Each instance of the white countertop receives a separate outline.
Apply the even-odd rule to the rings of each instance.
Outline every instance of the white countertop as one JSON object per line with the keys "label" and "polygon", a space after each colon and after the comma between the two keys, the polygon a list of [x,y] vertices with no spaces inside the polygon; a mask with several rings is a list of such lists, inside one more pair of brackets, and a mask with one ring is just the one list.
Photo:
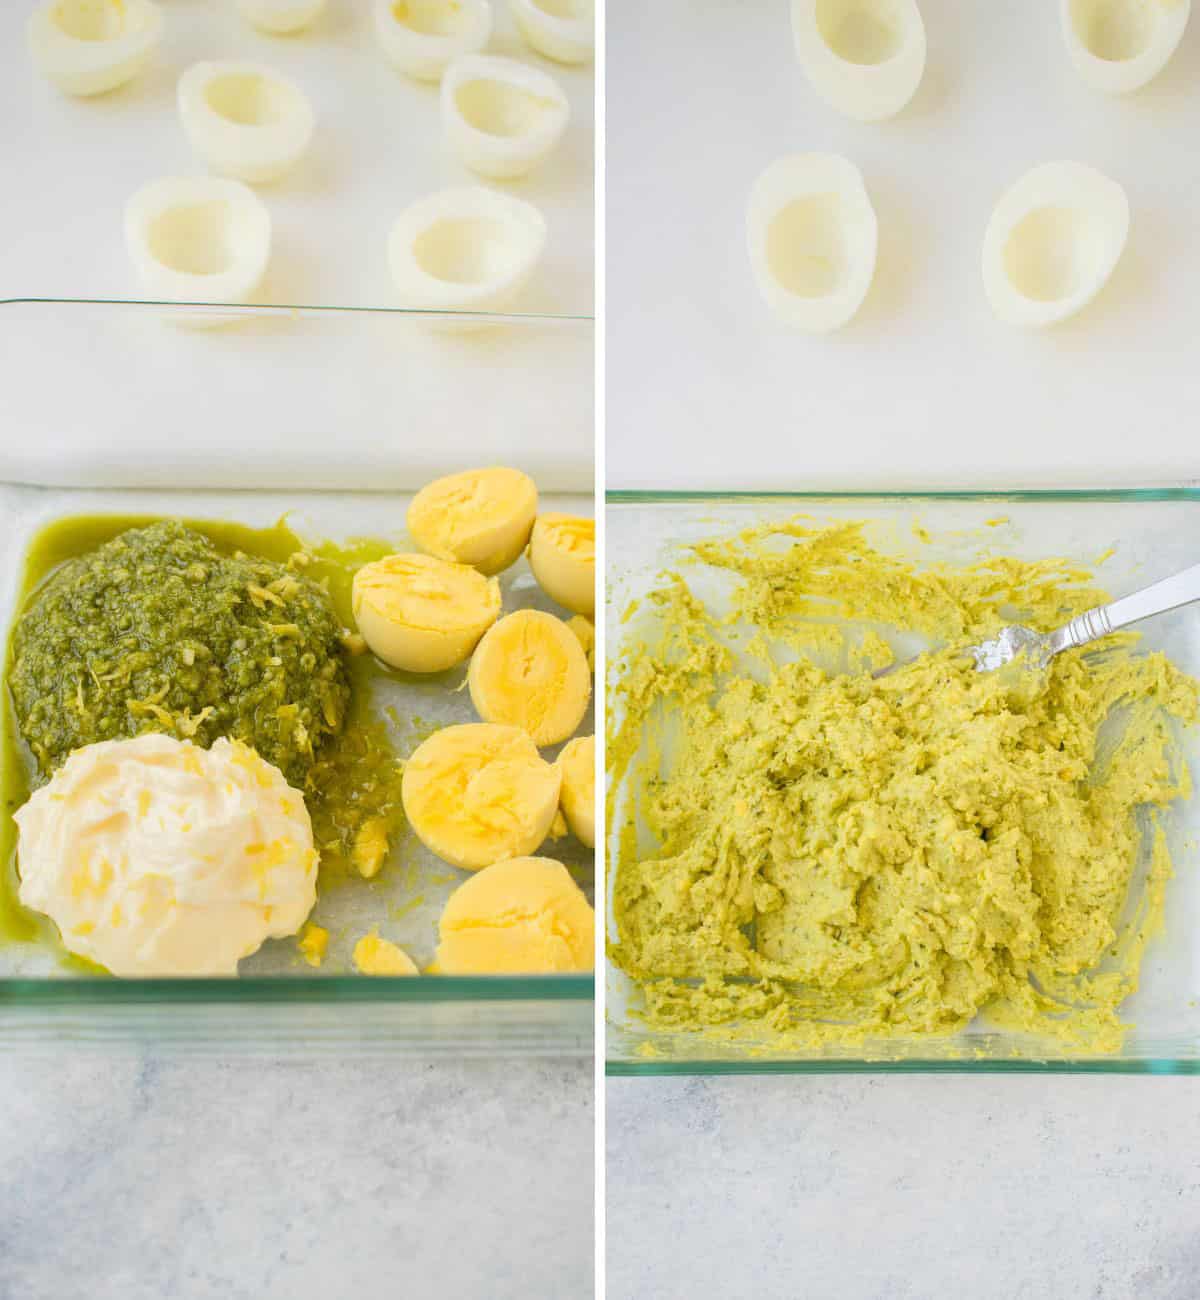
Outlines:
{"label": "white countertop", "polygon": [[[784,0],[657,0],[621,8],[621,22],[610,22],[607,73],[607,475],[609,488],[804,490],[1153,486],[1196,481],[1195,412],[1200,402],[1200,316],[1194,287],[1200,277],[1200,151],[1194,146],[1200,103],[1200,22],[1192,21],[1174,58],[1156,81],[1132,97],[1107,98],[1084,85],[1067,61],[1055,2],[1016,4],[920,0],[929,41],[926,76],[911,104],[894,120],[866,125],[845,119],[819,101],[797,64]],[[755,176],[780,155],[810,151],[842,152],[861,168],[880,223],[875,282],[860,313],[845,329],[823,337],[790,332],[772,318],[752,283],[744,230],[746,201]],[[1056,330],[1024,331],[999,323],[986,302],[980,269],[983,234],[994,203],[1016,178],[1038,162],[1071,158],[1092,164],[1125,185],[1132,211],[1129,241],[1111,282],[1092,307]]]}
{"label": "white countertop", "polygon": [[541,209],[548,225],[546,258],[515,310],[587,315],[593,308],[593,65],[564,66],[543,59],[522,42],[505,4],[495,4],[496,26],[486,51],[540,67],[561,83],[572,114],[564,141],[543,167],[518,182],[486,182],[467,170],[444,144],[438,86],[401,76],[384,58],[374,32],[371,0],[337,0],[304,32],[283,38],[257,32],[228,4],[199,0],[171,0],[163,9],[163,41],[138,78],[116,92],[83,99],[62,95],[35,70],[27,52],[24,28],[32,3],[4,4],[0,12],[0,111],[7,126],[4,157],[22,183],[8,187],[0,211],[0,297],[123,299],[142,296],[124,247],[123,214],[126,201],[142,185],[161,176],[204,174],[181,126],[176,103],[177,81],[186,68],[205,59],[253,61],[294,80],[310,98],[317,118],[313,145],[292,174],[255,189],[272,214],[274,256],[258,302],[353,306],[401,306],[387,270],[387,236],[400,211],[421,196],[452,186],[480,184],[516,195]]}
{"label": "white countertop", "polygon": [[[593,328],[590,320],[531,319],[477,332],[445,332],[395,316],[326,311],[244,315],[223,328],[197,329],[168,324],[163,309],[7,302],[24,298],[135,298],[141,295],[124,245],[123,212],[128,197],[152,178],[203,173],[183,133],[176,107],[176,82],[190,63],[209,58],[251,59],[295,80],[312,99],[318,121],[312,148],[293,174],[257,190],[273,217],[272,258],[255,303],[390,308],[401,306],[387,267],[387,235],[400,212],[424,194],[479,181],[444,147],[437,87],[403,78],[383,59],[373,32],[371,0],[336,0],[310,30],[291,37],[266,37],[239,17],[232,0],[169,0],[162,45],[139,78],[111,94],[79,100],[61,95],[32,69],[23,31],[30,2],[0,4],[0,103],[6,175],[22,178],[0,200],[0,479],[26,483],[135,486],[182,480],[193,486],[394,490],[421,484],[435,459],[441,474],[485,458],[518,463],[547,487],[586,491],[593,481]],[[540,67],[560,82],[571,103],[571,121],[561,146],[543,168],[518,182],[488,184],[538,206],[549,227],[544,256],[515,312],[588,317],[593,309],[594,67],[553,65],[523,45],[504,3],[488,50]]]}
{"label": "white countertop", "polygon": [[929,1300],[943,1296],[990,1300],[1191,1300],[1200,1293],[1200,1246],[1196,1231],[1200,1080],[1103,1076],[890,1076],[608,1080],[607,1300],[688,1300],[701,1296],[803,1297],[807,1300]]}
{"label": "white countertop", "polygon": [[7,1059],[0,1078],[0,1291],[6,1300],[349,1300],[394,1295],[410,1300],[574,1300],[592,1295],[593,1112],[591,1062],[353,1062],[319,1065],[82,1056],[64,1052],[55,1059]]}

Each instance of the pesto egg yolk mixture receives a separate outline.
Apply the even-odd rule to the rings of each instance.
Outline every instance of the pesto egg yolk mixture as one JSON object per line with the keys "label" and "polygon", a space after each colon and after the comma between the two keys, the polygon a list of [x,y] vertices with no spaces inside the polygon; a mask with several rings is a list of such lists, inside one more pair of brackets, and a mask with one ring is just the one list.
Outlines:
{"label": "pesto egg yolk mixture", "polygon": [[[609,752],[615,844],[613,960],[638,984],[649,1024],[812,1050],[898,1037],[952,1035],[981,1015],[988,1026],[1069,1041],[1082,1051],[1115,1051],[1122,1038],[1119,1004],[1136,988],[1143,948],[1159,921],[1172,865],[1160,814],[1191,789],[1177,745],[1178,726],[1197,720],[1199,686],[1158,653],[1133,654],[1134,636],[1109,638],[1098,653],[1068,652],[1040,674],[1021,667],[984,675],[956,651],[1016,620],[1046,631],[1108,598],[1080,567],[1058,560],[985,559],[968,565],[917,567],[871,547],[864,524],[823,527],[795,520],[692,546],[686,560],[630,617],[613,673]],[[881,628],[917,633],[938,648],[878,679],[869,670],[891,661]],[[699,568],[729,584],[729,607],[714,611],[692,590]]]}

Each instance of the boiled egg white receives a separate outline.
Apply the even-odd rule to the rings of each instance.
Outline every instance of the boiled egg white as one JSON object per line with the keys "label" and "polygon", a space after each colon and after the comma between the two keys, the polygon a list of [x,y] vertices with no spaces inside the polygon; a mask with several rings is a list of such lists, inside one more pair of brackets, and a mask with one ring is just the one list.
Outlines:
{"label": "boiled egg white", "polygon": [[1042,163],[1025,174],[1002,195],[994,210],[985,233],[982,262],[984,286],[996,316],[1008,323],[1033,327],[1046,326],[1075,314],[1100,292],[1116,266],[1126,242],[1130,218],[1128,201],[1123,187],[1100,172],[1076,161]]}
{"label": "boiled egg white", "polygon": [[810,332],[831,332],[848,322],[861,306],[872,281],[876,264],[878,231],[877,218],[859,168],[840,155],[809,153],[782,157],[767,167],[752,186],[747,209],[747,236],[751,266],[761,294],[775,315],[785,323]]}
{"label": "boiled egg white", "polygon": [[128,252],[147,295],[169,301],[239,303],[248,300],[260,283],[269,260],[272,222],[264,203],[240,181],[216,177],[163,178],[144,187],[128,201],[125,213],[125,230]]}
{"label": "boiled egg white", "polygon": [[516,299],[543,253],[546,240],[546,223],[538,209],[523,200],[480,187],[466,187],[437,192],[414,203],[401,214],[389,236],[389,263],[402,306],[412,309],[478,312],[505,310]]}
{"label": "boiled egg white", "polygon": [[324,9],[326,0],[238,0],[238,7],[243,16],[256,28],[269,34],[288,34],[302,30],[312,24]]}
{"label": "boiled egg white", "polygon": [[160,8],[149,0],[49,0],[33,12],[27,24],[27,39],[35,65],[59,89],[71,95],[86,96],[107,92],[124,84],[136,76],[162,37],[163,20]]}
{"label": "boiled egg white", "polygon": [[594,42],[594,0],[510,0],[510,11],[524,40],[537,52],[552,60],[566,64],[583,63],[592,57]]}
{"label": "boiled egg white", "polygon": [[910,101],[922,79],[926,57],[926,32],[916,0],[792,0],[792,24],[796,55],[813,88],[828,104],[852,119],[872,122],[894,116]]}
{"label": "boiled egg white", "polygon": [[441,112],[446,139],[465,165],[478,174],[495,179],[510,179],[525,175],[544,160],[561,140],[569,118],[569,101],[558,83],[547,73],[509,58],[471,54],[453,62],[442,79]]}
{"label": "boiled egg white", "polygon": [[308,148],[316,119],[307,97],[292,81],[258,64],[224,61],[194,63],[179,80],[178,103],[183,126],[194,150],[215,172],[254,184],[275,180],[293,167]]}
{"label": "boiled egg white", "polygon": [[451,61],[463,55],[479,52],[487,45],[492,32],[493,16],[490,0],[375,0],[374,13],[377,36],[386,58],[401,72],[416,79],[438,81]]}
{"label": "boiled egg white", "polygon": [[1145,85],[1162,70],[1180,43],[1190,15],[1191,0],[1060,0],[1060,19],[1069,58],[1083,79],[1096,89],[1113,94],[1124,94]]}

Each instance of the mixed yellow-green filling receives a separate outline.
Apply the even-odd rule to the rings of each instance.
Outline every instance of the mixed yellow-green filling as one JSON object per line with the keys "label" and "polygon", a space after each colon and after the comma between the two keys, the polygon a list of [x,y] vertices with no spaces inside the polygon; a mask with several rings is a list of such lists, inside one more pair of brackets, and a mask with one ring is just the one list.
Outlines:
{"label": "mixed yellow-green filling", "polygon": [[[798,520],[692,546],[685,564],[633,613],[612,671],[609,758],[616,834],[613,959],[641,988],[646,1019],[657,1029],[697,1028],[779,1046],[816,1049],[910,1036],[950,1035],[981,1016],[989,1027],[1058,1037],[1085,1051],[1113,1051],[1121,1041],[1120,1003],[1135,989],[1144,945],[1160,920],[1171,861],[1160,815],[1191,786],[1177,743],[1178,727],[1198,719],[1200,685],[1159,654],[1136,654],[1130,635],[1057,657],[1043,673],[1017,664],[989,675],[956,651],[1016,621],[1047,631],[1108,598],[1084,569],[1062,560],[985,559],[965,566],[916,566],[869,545],[866,526]],[[916,633],[935,649],[877,679],[897,631]],[[711,587],[717,570],[728,597],[711,607],[695,593],[697,576]]]}

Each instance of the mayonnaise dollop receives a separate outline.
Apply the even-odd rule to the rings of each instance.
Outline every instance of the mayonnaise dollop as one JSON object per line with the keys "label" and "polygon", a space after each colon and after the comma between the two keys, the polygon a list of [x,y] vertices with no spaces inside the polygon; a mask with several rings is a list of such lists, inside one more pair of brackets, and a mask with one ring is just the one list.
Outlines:
{"label": "mayonnaise dollop", "polygon": [[219,738],[209,750],[164,735],[150,734],[131,739],[96,743],[75,751],[52,778],[16,814],[21,903],[52,918],[67,948],[121,976],[211,976],[236,974],[238,961],[256,951],[266,939],[296,934],[315,903],[318,858],[303,797],[288,785],[280,771],[242,743]]}

